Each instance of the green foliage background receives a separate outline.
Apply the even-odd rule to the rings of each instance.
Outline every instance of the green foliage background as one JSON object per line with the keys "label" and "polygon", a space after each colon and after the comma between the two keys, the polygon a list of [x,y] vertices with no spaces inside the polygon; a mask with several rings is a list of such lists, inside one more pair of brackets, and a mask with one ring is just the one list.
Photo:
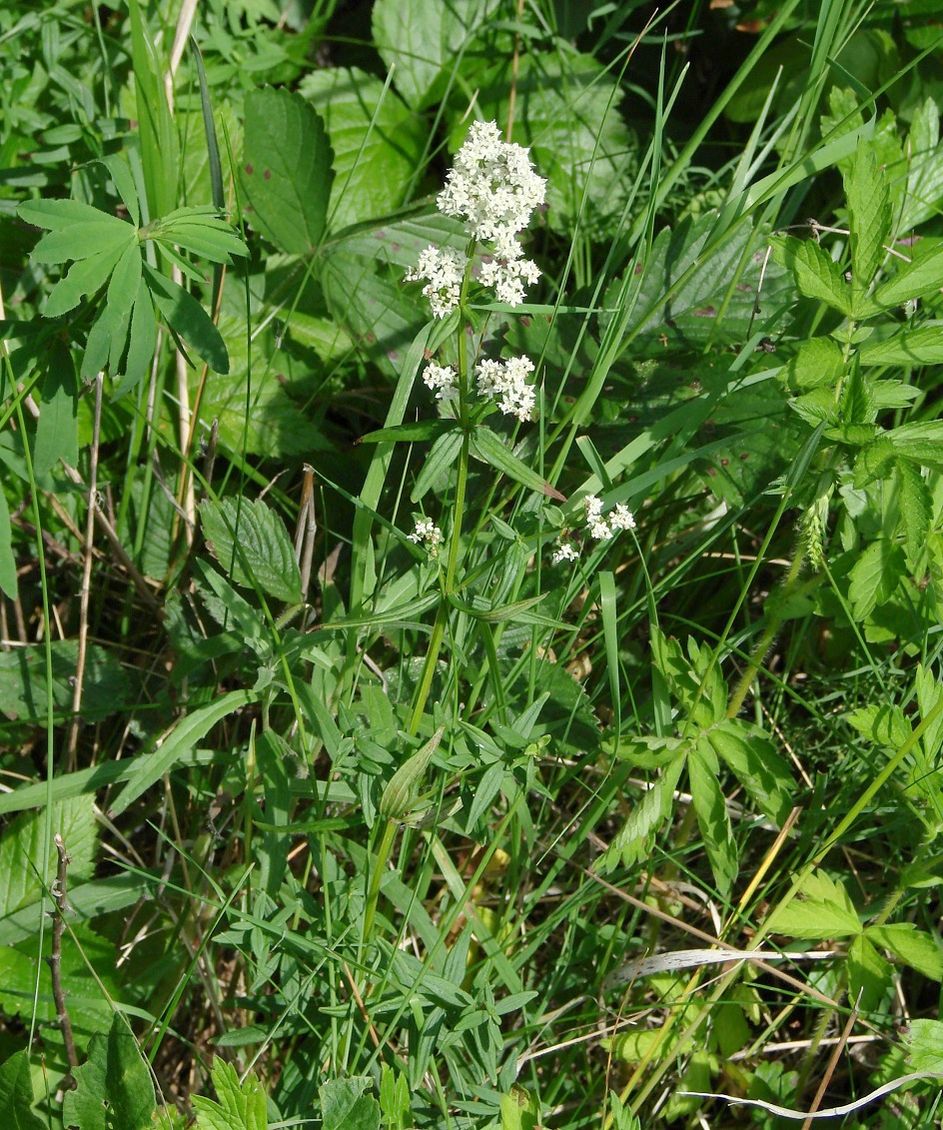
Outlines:
{"label": "green foliage background", "polygon": [[[580,5],[557,0],[210,0],[92,4],[5,4],[0,28],[0,1108],[22,1128],[256,1130],[318,1122],[327,1130],[789,1125],[783,1112],[847,1106],[841,1125],[904,1128],[932,1125],[943,1058],[940,946],[943,544],[942,8],[934,0]],[[463,228],[433,207],[450,161],[474,119],[498,121],[547,179],[547,202],[524,237],[544,276],[519,310],[474,299],[440,323],[404,276],[427,245],[465,248]],[[455,417],[422,386],[423,358],[464,356],[526,354],[537,364],[539,418],[517,426],[492,414]],[[586,495],[634,511],[632,534],[593,544],[583,531]],[[448,537],[441,561],[408,538],[417,516],[433,517]],[[580,547],[576,562],[551,563],[559,541]]]}

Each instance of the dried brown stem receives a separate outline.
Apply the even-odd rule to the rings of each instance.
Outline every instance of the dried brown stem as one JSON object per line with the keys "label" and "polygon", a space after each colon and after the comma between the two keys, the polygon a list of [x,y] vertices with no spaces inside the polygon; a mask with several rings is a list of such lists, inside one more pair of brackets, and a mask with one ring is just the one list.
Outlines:
{"label": "dried brown stem", "polygon": [[61,835],[57,833],[54,838],[58,859],[56,878],[51,892],[55,908],[55,916],[52,931],[51,955],[47,960],[51,971],[52,989],[59,1027],[62,1033],[69,1069],[61,1084],[61,1090],[70,1090],[75,1083],[71,1073],[78,1065],[79,1061],[76,1049],[71,1021],[68,1011],[62,983],[61,963],[62,940],[65,927],[65,914],[68,909],[67,894],[67,870],[70,860]]}
{"label": "dried brown stem", "polygon": [[80,592],[78,638],[76,668],[72,702],[72,717],[67,745],[67,771],[74,771],[77,764],[76,760],[87,651],[88,629],[88,614],[92,570],[101,421],[103,373],[99,372],[96,377],[92,443],[90,453],[87,518],[86,522],[83,569]]}

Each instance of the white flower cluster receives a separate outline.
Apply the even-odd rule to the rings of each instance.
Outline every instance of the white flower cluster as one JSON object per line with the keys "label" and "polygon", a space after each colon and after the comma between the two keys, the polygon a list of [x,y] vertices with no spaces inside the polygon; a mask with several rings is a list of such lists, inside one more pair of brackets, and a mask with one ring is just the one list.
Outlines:
{"label": "white flower cluster", "polygon": [[429,553],[433,557],[437,556],[439,547],[443,541],[443,535],[441,529],[429,518],[418,518],[415,523],[414,531],[407,536],[408,540],[420,545],[425,545]]}
{"label": "white flower cluster", "polygon": [[604,519],[602,512],[603,503],[601,499],[593,495],[589,495],[584,500],[586,515],[586,520],[590,535],[597,540],[605,540],[618,531],[634,529],[636,525],[634,516],[624,504],[617,504]]}
{"label": "white flower cluster", "polygon": [[434,317],[443,318],[458,306],[467,258],[461,252],[451,248],[440,248],[430,245],[421,252],[416,267],[409,270],[405,277],[409,281],[428,280],[421,293],[429,300]]}
{"label": "white flower cluster", "polygon": [[516,416],[522,423],[532,419],[536,401],[536,390],[527,379],[534,370],[534,363],[525,355],[502,362],[488,359],[480,361],[475,368],[477,388],[480,395],[497,400],[499,408],[503,413]]}
{"label": "white flower cluster", "polygon": [[[602,500],[598,496],[590,495],[584,498],[585,517],[589,535],[597,541],[608,539],[618,532],[637,528],[634,516],[625,504],[617,504],[604,517]],[[580,554],[571,542],[558,541],[557,546],[552,555],[551,562],[555,565],[564,562],[576,562]]]}
{"label": "white flower cluster", "polygon": [[449,399],[456,390],[457,372],[450,366],[442,366],[430,361],[423,374],[423,381],[430,390],[435,392],[435,396],[437,400]]}
{"label": "white flower cluster", "polygon": [[[533,285],[541,273],[534,262],[523,258],[523,248],[516,237],[527,225],[535,208],[544,202],[546,181],[534,172],[528,149],[502,140],[496,122],[474,122],[448,173],[445,186],[437,197],[437,209],[444,215],[461,219],[473,240],[491,245],[488,259],[480,266],[479,283],[494,289],[497,299],[515,307],[524,301],[524,283]],[[463,253],[449,248],[438,248],[433,245],[421,252],[418,264],[405,275],[408,281],[428,280],[422,292],[429,300],[434,317],[444,317],[458,306],[467,259]]]}

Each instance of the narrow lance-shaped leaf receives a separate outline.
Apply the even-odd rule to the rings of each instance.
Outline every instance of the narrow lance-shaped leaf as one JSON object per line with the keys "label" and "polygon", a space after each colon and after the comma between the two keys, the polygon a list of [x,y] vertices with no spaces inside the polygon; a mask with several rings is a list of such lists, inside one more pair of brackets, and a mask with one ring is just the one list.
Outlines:
{"label": "narrow lance-shaped leaf", "polygon": [[218,329],[198,301],[180,286],[145,265],[145,277],[155,304],[168,325],[215,371],[224,374],[229,372],[229,362],[227,350]]}
{"label": "narrow lance-shaped leaf", "polygon": [[524,486],[559,501],[565,501],[565,496],[548,483],[536,472],[510,451],[506,445],[495,433],[485,426],[480,426],[475,431],[472,441],[472,451],[479,458],[510,478]]}

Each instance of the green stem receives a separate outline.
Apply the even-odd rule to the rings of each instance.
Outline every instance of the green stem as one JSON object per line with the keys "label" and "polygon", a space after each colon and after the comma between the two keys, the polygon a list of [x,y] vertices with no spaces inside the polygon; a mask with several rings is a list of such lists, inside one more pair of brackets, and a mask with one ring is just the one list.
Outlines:
{"label": "green stem", "polygon": [[746,669],[737,684],[730,699],[727,711],[727,718],[737,717],[752,684],[774,639],[780,628],[784,618],[786,602],[799,577],[804,559],[803,551],[800,546],[796,551],[782,586],[780,599],[770,614],[769,621],[751,655]]}
{"label": "green stem", "polygon": [[396,830],[396,821],[387,818],[383,831],[381,840],[370,876],[363,926],[362,943],[366,944],[372,934],[381,881],[392,849]]}

